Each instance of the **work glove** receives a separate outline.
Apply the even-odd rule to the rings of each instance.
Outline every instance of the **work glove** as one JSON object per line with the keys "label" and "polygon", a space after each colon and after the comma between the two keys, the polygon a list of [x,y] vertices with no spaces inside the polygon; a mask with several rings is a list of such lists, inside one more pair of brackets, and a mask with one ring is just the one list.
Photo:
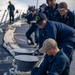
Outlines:
{"label": "work glove", "polygon": [[38,49],[34,51],[33,54],[35,56],[43,55],[44,54],[40,53]]}

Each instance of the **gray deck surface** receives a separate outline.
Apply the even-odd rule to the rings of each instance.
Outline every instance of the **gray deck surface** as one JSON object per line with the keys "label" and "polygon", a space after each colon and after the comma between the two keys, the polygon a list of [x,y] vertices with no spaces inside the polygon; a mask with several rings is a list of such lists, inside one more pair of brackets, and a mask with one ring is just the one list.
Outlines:
{"label": "gray deck surface", "polygon": [[[12,60],[13,58],[12,57],[5,48],[2,47],[3,39],[2,41],[4,34],[3,32],[1,35],[0,33],[0,75],[3,75],[4,72],[8,72],[11,67],[12,69]],[[16,35],[15,38],[16,41],[21,48],[26,48],[30,50],[33,50],[31,49],[36,50],[33,45],[28,45],[26,41],[27,41],[26,37],[21,35]],[[28,31],[29,26],[26,24],[21,27],[17,27],[16,31],[14,32],[17,33],[26,33],[27,29]],[[71,64],[71,68],[70,75],[75,75],[75,52],[74,55],[73,60]],[[6,59],[6,57],[10,56],[11,56],[11,60],[3,61],[1,61]],[[6,25],[1,28],[7,28],[7,25]],[[33,36],[32,35],[32,37],[33,37]]]}

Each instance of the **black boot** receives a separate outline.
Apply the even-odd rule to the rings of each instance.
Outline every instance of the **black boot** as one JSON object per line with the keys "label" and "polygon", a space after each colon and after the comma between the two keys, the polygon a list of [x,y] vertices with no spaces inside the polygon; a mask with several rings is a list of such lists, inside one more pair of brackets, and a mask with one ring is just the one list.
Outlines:
{"label": "black boot", "polygon": [[28,45],[34,45],[34,42],[29,40],[27,40]]}

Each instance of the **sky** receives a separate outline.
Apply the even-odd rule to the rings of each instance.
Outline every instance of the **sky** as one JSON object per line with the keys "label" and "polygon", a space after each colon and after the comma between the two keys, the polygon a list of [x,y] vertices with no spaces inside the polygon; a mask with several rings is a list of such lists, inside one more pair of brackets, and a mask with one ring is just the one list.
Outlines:
{"label": "sky", "polygon": [[[42,3],[46,3],[46,0],[38,0],[38,5],[37,7],[36,4],[37,6],[36,2],[37,4],[37,0],[10,0],[15,6],[16,9],[23,9],[27,10],[29,4],[30,5],[35,5],[37,8],[40,4],[41,5]],[[75,0],[56,0],[58,4],[59,3],[63,1],[64,1],[68,4],[68,8],[71,10],[75,10]],[[0,0],[0,10],[2,10],[7,9],[8,3],[9,0]]]}

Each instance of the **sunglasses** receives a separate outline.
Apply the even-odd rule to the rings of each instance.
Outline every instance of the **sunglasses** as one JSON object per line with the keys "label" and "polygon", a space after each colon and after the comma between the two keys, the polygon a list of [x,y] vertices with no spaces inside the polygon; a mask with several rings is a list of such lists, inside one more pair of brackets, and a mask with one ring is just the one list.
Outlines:
{"label": "sunglasses", "polygon": [[59,12],[63,12],[65,9],[63,7],[62,9],[58,9]]}

